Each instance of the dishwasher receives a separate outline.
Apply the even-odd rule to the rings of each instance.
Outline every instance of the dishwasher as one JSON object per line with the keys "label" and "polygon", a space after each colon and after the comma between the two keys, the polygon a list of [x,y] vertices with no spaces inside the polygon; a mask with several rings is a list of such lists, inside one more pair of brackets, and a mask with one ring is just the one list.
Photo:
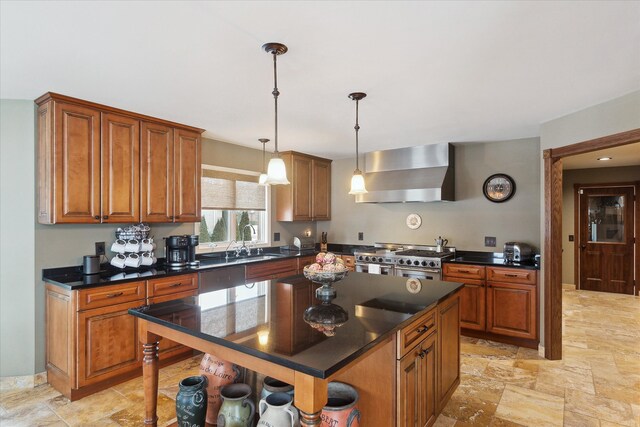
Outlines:
{"label": "dishwasher", "polygon": [[245,283],[245,265],[237,265],[235,266],[221,267],[204,270],[199,272],[199,294],[225,289],[246,284]]}

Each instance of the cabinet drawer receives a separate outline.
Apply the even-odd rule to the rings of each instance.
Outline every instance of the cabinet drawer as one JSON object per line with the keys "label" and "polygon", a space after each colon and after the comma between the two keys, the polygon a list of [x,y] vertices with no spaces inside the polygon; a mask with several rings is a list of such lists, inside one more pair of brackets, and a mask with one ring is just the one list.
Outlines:
{"label": "cabinet drawer", "polygon": [[302,270],[305,266],[315,263],[315,255],[311,255],[309,256],[304,256],[297,259],[298,263],[298,270]]}
{"label": "cabinet drawer", "polygon": [[454,276],[458,278],[483,279],[485,278],[485,267],[483,266],[472,265],[456,264],[447,264],[449,263],[443,265],[443,274],[446,276]]}
{"label": "cabinet drawer", "polygon": [[510,283],[533,284],[537,283],[537,272],[533,270],[510,268],[488,267],[487,278],[489,281],[493,281]]}
{"label": "cabinet drawer", "polygon": [[291,258],[287,259],[266,262],[246,266],[246,279],[254,279],[263,277],[270,278],[277,278],[278,274],[286,273],[295,274],[297,267],[297,259]]}
{"label": "cabinet drawer", "polygon": [[145,282],[131,282],[123,284],[99,287],[78,291],[78,311],[108,306],[145,299]]}
{"label": "cabinet drawer", "polygon": [[398,332],[398,347],[397,358],[400,359],[416,345],[426,337],[437,331],[436,322],[435,309],[425,314]]}
{"label": "cabinet drawer", "polygon": [[198,287],[197,274],[189,274],[187,275],[172,276],[158,279],[148,280],[147,283],[147,296],[152,297],[161,295],[165,295],[184,292],[190,290],[196,290]]}

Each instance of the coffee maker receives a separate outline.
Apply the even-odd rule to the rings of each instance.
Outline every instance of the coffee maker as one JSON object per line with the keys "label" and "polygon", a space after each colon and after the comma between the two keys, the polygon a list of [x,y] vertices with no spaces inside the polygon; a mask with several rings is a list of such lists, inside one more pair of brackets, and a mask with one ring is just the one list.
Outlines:
{"label": "coffee maker", "polygon": [[191,236],[186,236],[188,240],[188,245],[187,262],[189,266],[198,266],[199,262],[196,258],[196,249],[199,244],[199,235],[189,235]]}
{"label": "coffee maker", "polygon": [[189,236],[183,235],[173,235],[175,236],[170,236],[165,239],[165,253],[166,265],[171,268],[182,268],[187,266],[189,255]]}

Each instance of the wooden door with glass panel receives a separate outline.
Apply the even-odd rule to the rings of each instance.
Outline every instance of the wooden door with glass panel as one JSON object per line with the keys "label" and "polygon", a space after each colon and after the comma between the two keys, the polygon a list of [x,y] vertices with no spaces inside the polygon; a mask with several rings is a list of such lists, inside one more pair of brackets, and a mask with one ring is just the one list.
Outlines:
{"label": "wooden door with glass panel", "polygon": [[579,187],[578,192],[578,205],[577,209],[579,229],[578,235],[579,267],[579,288],[585,290],[630,294],[634,294],[633,272],[634,268],[634,185],[622,185],[615,187]]}

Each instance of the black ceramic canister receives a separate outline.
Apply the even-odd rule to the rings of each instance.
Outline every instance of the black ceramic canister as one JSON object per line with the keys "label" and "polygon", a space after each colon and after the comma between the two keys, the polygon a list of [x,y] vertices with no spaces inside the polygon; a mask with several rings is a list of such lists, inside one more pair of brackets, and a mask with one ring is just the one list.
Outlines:
{"label": "black ceramic canister", "polygon": [[206,417],[207,407],[207,393],[206,389],[207,381],[206,377],[202,376],[192,376],[184,379],[179,383],[179,390],[176,397],[176,413],[178,425],[193,426],[204,426]]}

